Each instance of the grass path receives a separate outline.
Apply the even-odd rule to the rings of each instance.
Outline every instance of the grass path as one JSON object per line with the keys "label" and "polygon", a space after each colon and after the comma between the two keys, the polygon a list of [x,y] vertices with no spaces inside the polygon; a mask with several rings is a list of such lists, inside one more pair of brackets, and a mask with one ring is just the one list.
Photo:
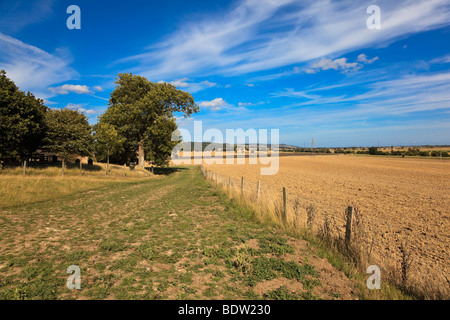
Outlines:
{"label": "grass path", "polygon": [[[352,282],[323,259],[319,258],[307,242],[289,237],[274,229],[255,222],[250,213],[240,208],[202,178],[197,168],[187,167],[160,179],[145,179],[113,184],[94,190],[64,196],[56,199],[0,209],[0,299],[320,299],[355,299]],[[81,290],[69,290],[66,286],[68,275],[65,270],[73,264],[81,268]]]}

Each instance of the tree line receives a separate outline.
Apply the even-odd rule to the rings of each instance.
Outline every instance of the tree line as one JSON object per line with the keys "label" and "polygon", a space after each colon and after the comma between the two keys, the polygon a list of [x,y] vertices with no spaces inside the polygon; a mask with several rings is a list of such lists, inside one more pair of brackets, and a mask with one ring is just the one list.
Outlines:
{"label": "tree line", "polygon": [[85,114],[74,109],[53,109],[46,106],[43,100],[35,97],[32,93],[21,91],[12,80],[8,78],[5,71],[0,70],[0,159],[1,163],[24,161],[38,150],[58,155],[62,158],[63,164],[76,156],[93,157],[97,160],[122,164],[137,161],[142,168],[145,160],[157,166],[167,166],[172,149],[182,140],[171,141],[173,134],[177,129],[174,113],[178,112],[187,117],[200,111],[190,93],[178,90],[173,85],[166,83],[154,83],[143,77],[129,73],[122,73],[117,76],[114,89],[109,100],[108,108],[95,125],[90,125]]}

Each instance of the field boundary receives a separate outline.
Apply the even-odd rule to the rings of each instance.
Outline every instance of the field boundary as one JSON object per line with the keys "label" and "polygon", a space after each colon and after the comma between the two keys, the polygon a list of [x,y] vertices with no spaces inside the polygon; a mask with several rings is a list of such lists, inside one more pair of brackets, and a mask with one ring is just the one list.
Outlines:
{"label": "field boundary", "polygon": [[221,175],[201,165],[200,169],[204,178],[220,187],[229,196],[252,208],[258,219],[264,222],[280,226],[286,233],[312,240],[316,239],[326,247],[339,253],[356,268],[359,273],[365,273],[367,268],[372,265],[376,265],[380,267],[383,278],[391,290],[400,289],[405,295],[418,299],[450,299],[450,291],[444,287],[449,280],[443,275],[433,274],[433,278],[426,279],[422,278],[422,284],[411,272],[411,249],[407,241],[401,241],[399,246],[400,258],[394,261],[375,261],[372,254],[374,239],[370,237],[366,230],[366,218],[357,205],[350,203],[342,208],[336,208],[327,203],[319,202],[314,199],[299,199],[288,193],[285,187],[278,189],[262,185],[260,181],[251,181],[243,176],[239,179]]}

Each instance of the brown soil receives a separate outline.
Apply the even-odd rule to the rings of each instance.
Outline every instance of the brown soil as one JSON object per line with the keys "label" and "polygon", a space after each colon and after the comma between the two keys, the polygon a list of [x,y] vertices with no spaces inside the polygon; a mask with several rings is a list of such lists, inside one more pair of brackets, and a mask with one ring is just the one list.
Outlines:
{"label": "brown soil", "polygon": [[[348,205],[355,205],[363,215],[365,222],[365,242],[373,244],[370,260],[388,270],[397,270],[400,262],[400,243],[406,243],[407,250],[411,253],[412,261],[409,277],[410,284],[420,286],[431,281],[442,290],[450,286],[450,162],[427,159],[411,159],[376,157],[334,155],[327,156],[280,157],[279,173],[272,176],[260,176],[261,165],[205,165],[207,169],[217,172],[226,181],[230,176],[236,186],[241,176],[245,177],[246,190],[255,189],[257,181],[261,181],[261,190],[281,198],[282,188],[286,187],[288,195],[288,215],[294,212],[294,203],[297,199],[303,209],[308,204],[313,204],[319,216],[317,220],[322,221],[325,211],[333,223],[336,235],[343,232],[344,218],[343,212]],[[300,217],[305,220],[306,213],[300,210]]]}

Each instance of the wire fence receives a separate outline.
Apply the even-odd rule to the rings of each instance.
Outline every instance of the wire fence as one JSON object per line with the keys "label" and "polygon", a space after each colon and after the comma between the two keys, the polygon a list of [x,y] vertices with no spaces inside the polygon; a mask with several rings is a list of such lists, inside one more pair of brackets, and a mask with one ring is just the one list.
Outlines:
{"label": "wire fence", "polygon": [[[423,252],[408,247],[411,234],[402,231],[386,232],[378,222],[376,217],[364,214],[364,207],[354,202],[339,206],[327,200],[321,201],[320,196],[326,199],[324,195],[310,196],[293,192],[284,187],[276,187],[272,185],[264,185],[259,181],[251,180],[246,177],[226,176],[208,169],[202,165],[201,170],[205,178],[221,187],[232,197],[240,200],[253,207],[258,214],[264,219],[279,225],[289,232],[299,234],[306,232],[316,236],[337,248],[351,258],[359,267],[364,269],[373,264],[379,266],[390,281],[421,296],[434,298],[441,297],[450,298],[450,277],[445,275],[445,271],[438,270],[432,265],[424,267]],[[427,274],[422,273],[423,268],[427,269]]]}

